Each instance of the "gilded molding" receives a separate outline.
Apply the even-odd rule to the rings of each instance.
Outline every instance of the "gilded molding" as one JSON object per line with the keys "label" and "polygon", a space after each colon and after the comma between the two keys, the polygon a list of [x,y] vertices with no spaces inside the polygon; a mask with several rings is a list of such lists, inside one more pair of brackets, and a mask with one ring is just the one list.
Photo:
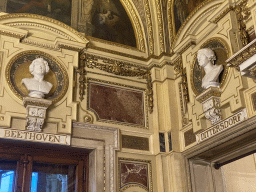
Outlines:
{"label": "gilded molding", "polygon": [[249,42],[249,36],[247,31],[246,28],[245,20],[247,20],[251,13],[247,5],[248,0],[243,0],[242,2],[237,5],[236,5],[234,10],[236,14],[238,23],[238,27],[240,35],[240,38],[243,46],[246,46]]}
{"label": "gilded molding", "polygon": [[79,52],[83,49],[72,46],[63,44],[58,44],[58,47],[61,48],[70,50],[74,51]]}
{"label": "gilded molding", "polygon": [[[140,67],[132,64],[119,61],[101,57],[92,55],[90,54],[82,53],[81,57],[85,58],[84,59],[85,65],[83,68],[85,67],[92,68],[96,68],[104,71],[110,73],[121,76],[137,77],[141,77],[147,80],[147,87],[146,94],[148,99],[148,103],[149,111],[151,114],[153,111],[153,94],[152,83],[151,74],[150,70],[144,67]],[[80,88],[80,93],[84,95],[85,91],[84,93]],[[83,87],[83,91],[85,89],[82,85],[81,89]],[[82,68],[80,67],[79,71]]]}
{"label": "gilded molding", "polygon": [[161,8],[161,4],[160,0],[155,0],[157,14],[158,26],[159,39],[160,47],[160,53],[163,53],[165,51],[164,46],[164,39],[163,24],[162,12]]}
{"label": "gilded molding", "polygon": [[[61,22],[51,18],[39,15],[34,14],[22,13],[15,13],[13,14],[9,14],[0,16],[0,21],[3,20],[7,19],[20,18],[30,18],[42,20],[50,22],[59,26],[60,27],[64,28],[69,31],[73,33],[83,40],[84,42],[88,43],[88,40],[80,33],[76,30],[69,26]],[[14,21],[13,23],[15,23]]]}
{"label": "gilded molding", "polygon": [[26,97],[23,99],[23,103],[26,108],[28,105],[29,105],[41,107],[47,107],[45,108],[49,107],[50,104],[51,106],[51,101],[45,100],[47,101],[43,102],[42,101],[38,99],[31,100],[27,100],[25,99],[30,97]]}
{"label": "gilded molding", "polygon": [[[37,23],[25,22],[18,22],[16,23],[6,23],[5,25],[13,27],[18,27],[20,26],[25,27],[23,26],[35,27],[42,28],[53,32],[56,33],[60,34],[60,35],[65,37],[70,40],[74,41],[75,39],[68,35],[55,28],[45,25]],[[1,16],[0,18],[1,20]]]}
{"label": "gilded molding", "polygon": [[230,67],[233,67],[239,71],[240,71],[239,65],[243,63],[245,61],[251,57],[256,54],[256,43],[252,43],[254,44],[251,44],[246,47],[240,52],[230,59],[229,58],[226,62],[229,64],[226,66]]}
{"label": "gilded molding", "polygon": [[21,39],[25,37],[25,35],[23,35],[16,33],[6,31],[2,30],[0,30],[0,34],[3,35],[7,36]]}
{"label": "gilded molding", "polygon": [[[97,46],[93,46],[92,43],[89,43],[93,41],[95,42],[98,42],[107,44],[112,45],[114,46],[123,48],[136,51],[141,51],[136,47],[134,47],[119,43],[106,40],[97,38],[96,37],[88,36],[87,35],[87,39],[91,41],[86,45],[89,47],[90,45],[90,48],[96,47]],[[100,48],[99,46],[98,48]]]}
{"label": "gilded molding", "polygon": [[[132,163],[134,162],[135,163],[147,163],[148,165],[148,176],[149,186],[147,190],[150,192],[153,192],[153,188],[152,173],[152,162],[149,160],[140,159],[126,158],[119,157],[118,160],[118,168],[119,166],[118,173],[118,182],[120,185],[121,181],[121,177],[120,179],[121,172],[121,168],[120,170],[121,165],[121,161],[124,161]],[[122,188],[121,189],[119,185],[119,188],[120,192],[123,192],[129,188],[134,187],[140,187],[144,189],[144,190],[146,189],[138,184],[130,184],[126,186]]]}
{"label": "gilded molding", "polygon": [[234,7],[233,6],[229,6],[228,8],[223,11],[219,14],[218,15],[213,21],[213,23],[217,23],[219,21],[228,13],[233,10],[234,10]]}
{"label": "gilded molding", "polygon": [[41,47],[48,49],[55,50],[55,51],[59,51],[60,49],[59,47],[54,45],[43,43],[38,42],[29,40],[27,39],[23,39],[21,42],[21,43],[30,45],[34,46]]}
{"label": "gilded molding", "polygon": [[[98,118],[98,121],[101,122],[105,122],[118,125],[122,124],[123,125],[133,127],[147,129],[149,128],[148,113],[149,106],[147,101],[146,98],[144,102],[147,104],[145,104],[146,108],[145,115],[145,126],[141,126],[136,124],[126,123],[114,121],[101,119]],[[116,83],[108,81],[101,80],[90,78],[87,79],[87,84],[91,82],[97,82],[105,84],[116,85],[116,86],[125,87],[136,90],[141,90],[145,92],[147,90],[140,88],[132,86],[124,85],[125,84]],[[87,100],[88,102],[89,100],[89,92],[87,95]],[[88,106],[86,107],[89,108],[89,103],[87,102]]]}
{"label": "gilded molding", "polygon": [[180,54],[183,54],[186,50],[190,48],[191,46],[196,45],[196,42],[194,41],[189,42],[185,47],[184,46],[180,52]]}
{"label": "gilded molding", "polygon": [[182,124],[185,125],[189,122],[188,121],[186,117],[185,119],[185,115],[187,111],[187,105],[189,102],[189,95],[188,88],[187,77],[186,68],[183,68],[182,58],[180,57],[174,62],[175,64],[174,69],[176,73],[176,74],[181,76],[181,82],[179,84],[179,92],[181,108],[182,118]]}
{"label": "gilded molding", "polygon": [[146,51],[145,42],[144,36],[143,33],[142,27],[139,21],[139,19],[132,5],[129,0],[123,0],[120,2],[123,2],[125,6],[124,7],[128,9],[129,14],[130,18],[133,22],[132,22],[134,26],[135,30],[136,28],[136,33],[135,33],[137,37],[136,40],[137,38],[137,45],[141,51],[145,52]]}
{"label": "gilded molding", "polygon": [[153,30],[152,22],[151,17],[149,2],[149,0],[144,0],[145,4],[144,2],[145,7],[146,17],[147,17],[146,20],[148,28],[148,32],[149,48],[149,53],[151,56],[154,52],[154,45]]}
{"label": "gilded molding", "polygon": [[80,52],[80,55],[79,66],[77,70],[77,73],[79,73],[79,98],[81,102],[84,98],[86,86],[85,84],[86,82],[86,72],[85,68],[86,64],[85,63],[86,57],[83,52]]}

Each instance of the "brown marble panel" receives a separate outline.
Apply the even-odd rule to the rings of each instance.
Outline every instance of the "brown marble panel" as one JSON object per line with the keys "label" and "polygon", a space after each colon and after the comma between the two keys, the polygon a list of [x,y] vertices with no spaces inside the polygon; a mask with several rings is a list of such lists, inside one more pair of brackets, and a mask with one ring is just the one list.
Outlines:
{"label": "brown marble panel", "polygon": [[196,142],[196,137],[193,131],[193,129],[191,129],[187,131],[184,133],[185,142],[185,146],[187,146],[195,142]]}
{"label": "brown marble panel", "polygon": [[94,110],[98,114],[99,119],[117,121],[127,123],[137,124],[141,126],[145,126],[144,113],[144,96],[142,91],[135,91],[116,87],[103,85],[95,83],[89,83],[89,108]]}
{"label": "brown marble panel", "polygon": [[120,165],[120,186],[121,188],[127,185],[132,184],[136,184],[141,185],[146,188],[148,189],[148,164],[144,163],[125,162],[121,162]]}
{"label": "brown marble panel", "polygon": [[131,149],[144,150],[149,151],[149,139],[147,138],[132,136],[126,135],[122,135],[122,148],[127,148]]}

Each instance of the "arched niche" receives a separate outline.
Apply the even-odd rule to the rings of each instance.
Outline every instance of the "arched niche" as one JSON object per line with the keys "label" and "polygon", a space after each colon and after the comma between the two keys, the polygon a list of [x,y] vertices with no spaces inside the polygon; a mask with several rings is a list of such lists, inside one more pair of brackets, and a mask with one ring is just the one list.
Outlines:
{"label": "arched niche", "polygon": [[96,38],[96,41],[102,40],[107,43],[117,43],[137,48],[145,52],[144,38],[142,34],[142,28],[135,11],[130,1],[128,0],[111,0],[107,1],[101,0],[53,0],[52,1],[42,0],[37,1],[35,0],[24,0],[18,1],[4,0],[2,8],[0,10],[9,13],[27,13],[41,15],[60,21],[82,33],[86,36]]}

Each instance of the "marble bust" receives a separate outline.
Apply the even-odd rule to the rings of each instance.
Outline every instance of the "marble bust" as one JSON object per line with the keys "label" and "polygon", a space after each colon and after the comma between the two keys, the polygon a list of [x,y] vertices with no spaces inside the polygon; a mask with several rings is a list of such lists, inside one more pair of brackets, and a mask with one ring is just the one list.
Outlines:
{"label": "marble bust", "polygon": [[49,68],[47,60],[46,62],[43,58],[38,58],[34,60],[33,60],[29,67],[29,68],[30,73],[35,77],[31,78],[26,78],[22,79],[22,82],[28,90],[29,92],[30,90],[29,97],[44,98],[44,95],[49,93],[52,87],[52,84],[49,82],[42,80],[44,79],[44,75],[48,73],[49,72]]}
{"label": "marble bust", "polygon": [[214,62],[216,60],[215,53],[209,48],[203,48],[198,51],[197,57],[199,65],[204,68],[205,74],[205,75],[202,80],[202,88],[207,89],[210,87],[219,87],[220,83],[216,82],[220,74],[223,69],[223,66],[221,65],[215,65]]}

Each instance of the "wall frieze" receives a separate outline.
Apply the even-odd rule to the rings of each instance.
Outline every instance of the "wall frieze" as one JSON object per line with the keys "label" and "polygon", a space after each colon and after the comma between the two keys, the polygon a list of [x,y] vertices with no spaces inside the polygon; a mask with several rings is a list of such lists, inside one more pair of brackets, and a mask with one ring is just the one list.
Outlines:
{"label": "wall frieze", "polygon": [[17,34],[19,33],[9,32],[4,30],[0,30],[0,34],[3,35],[7,36],[21,39],[25,37],[25,35]]}
{"label": "wall frieze", "polygon": [[60,47],[58,46],[53,45],[39,42],[37,41],[27,40],[29,39],[24,39],[20,42],[22,43],[34,46],[41,47],[48,49],[54,50],[56,51],[60,51]]}
{"label": "wall frieze", "polygon": [[218,23],[218,21],[219,21],[227,14],[231,11],[235,9],[234,8],[233,6],[230,6],[227,8],[219,14],[218,15],[212,22],[214,23]]}

